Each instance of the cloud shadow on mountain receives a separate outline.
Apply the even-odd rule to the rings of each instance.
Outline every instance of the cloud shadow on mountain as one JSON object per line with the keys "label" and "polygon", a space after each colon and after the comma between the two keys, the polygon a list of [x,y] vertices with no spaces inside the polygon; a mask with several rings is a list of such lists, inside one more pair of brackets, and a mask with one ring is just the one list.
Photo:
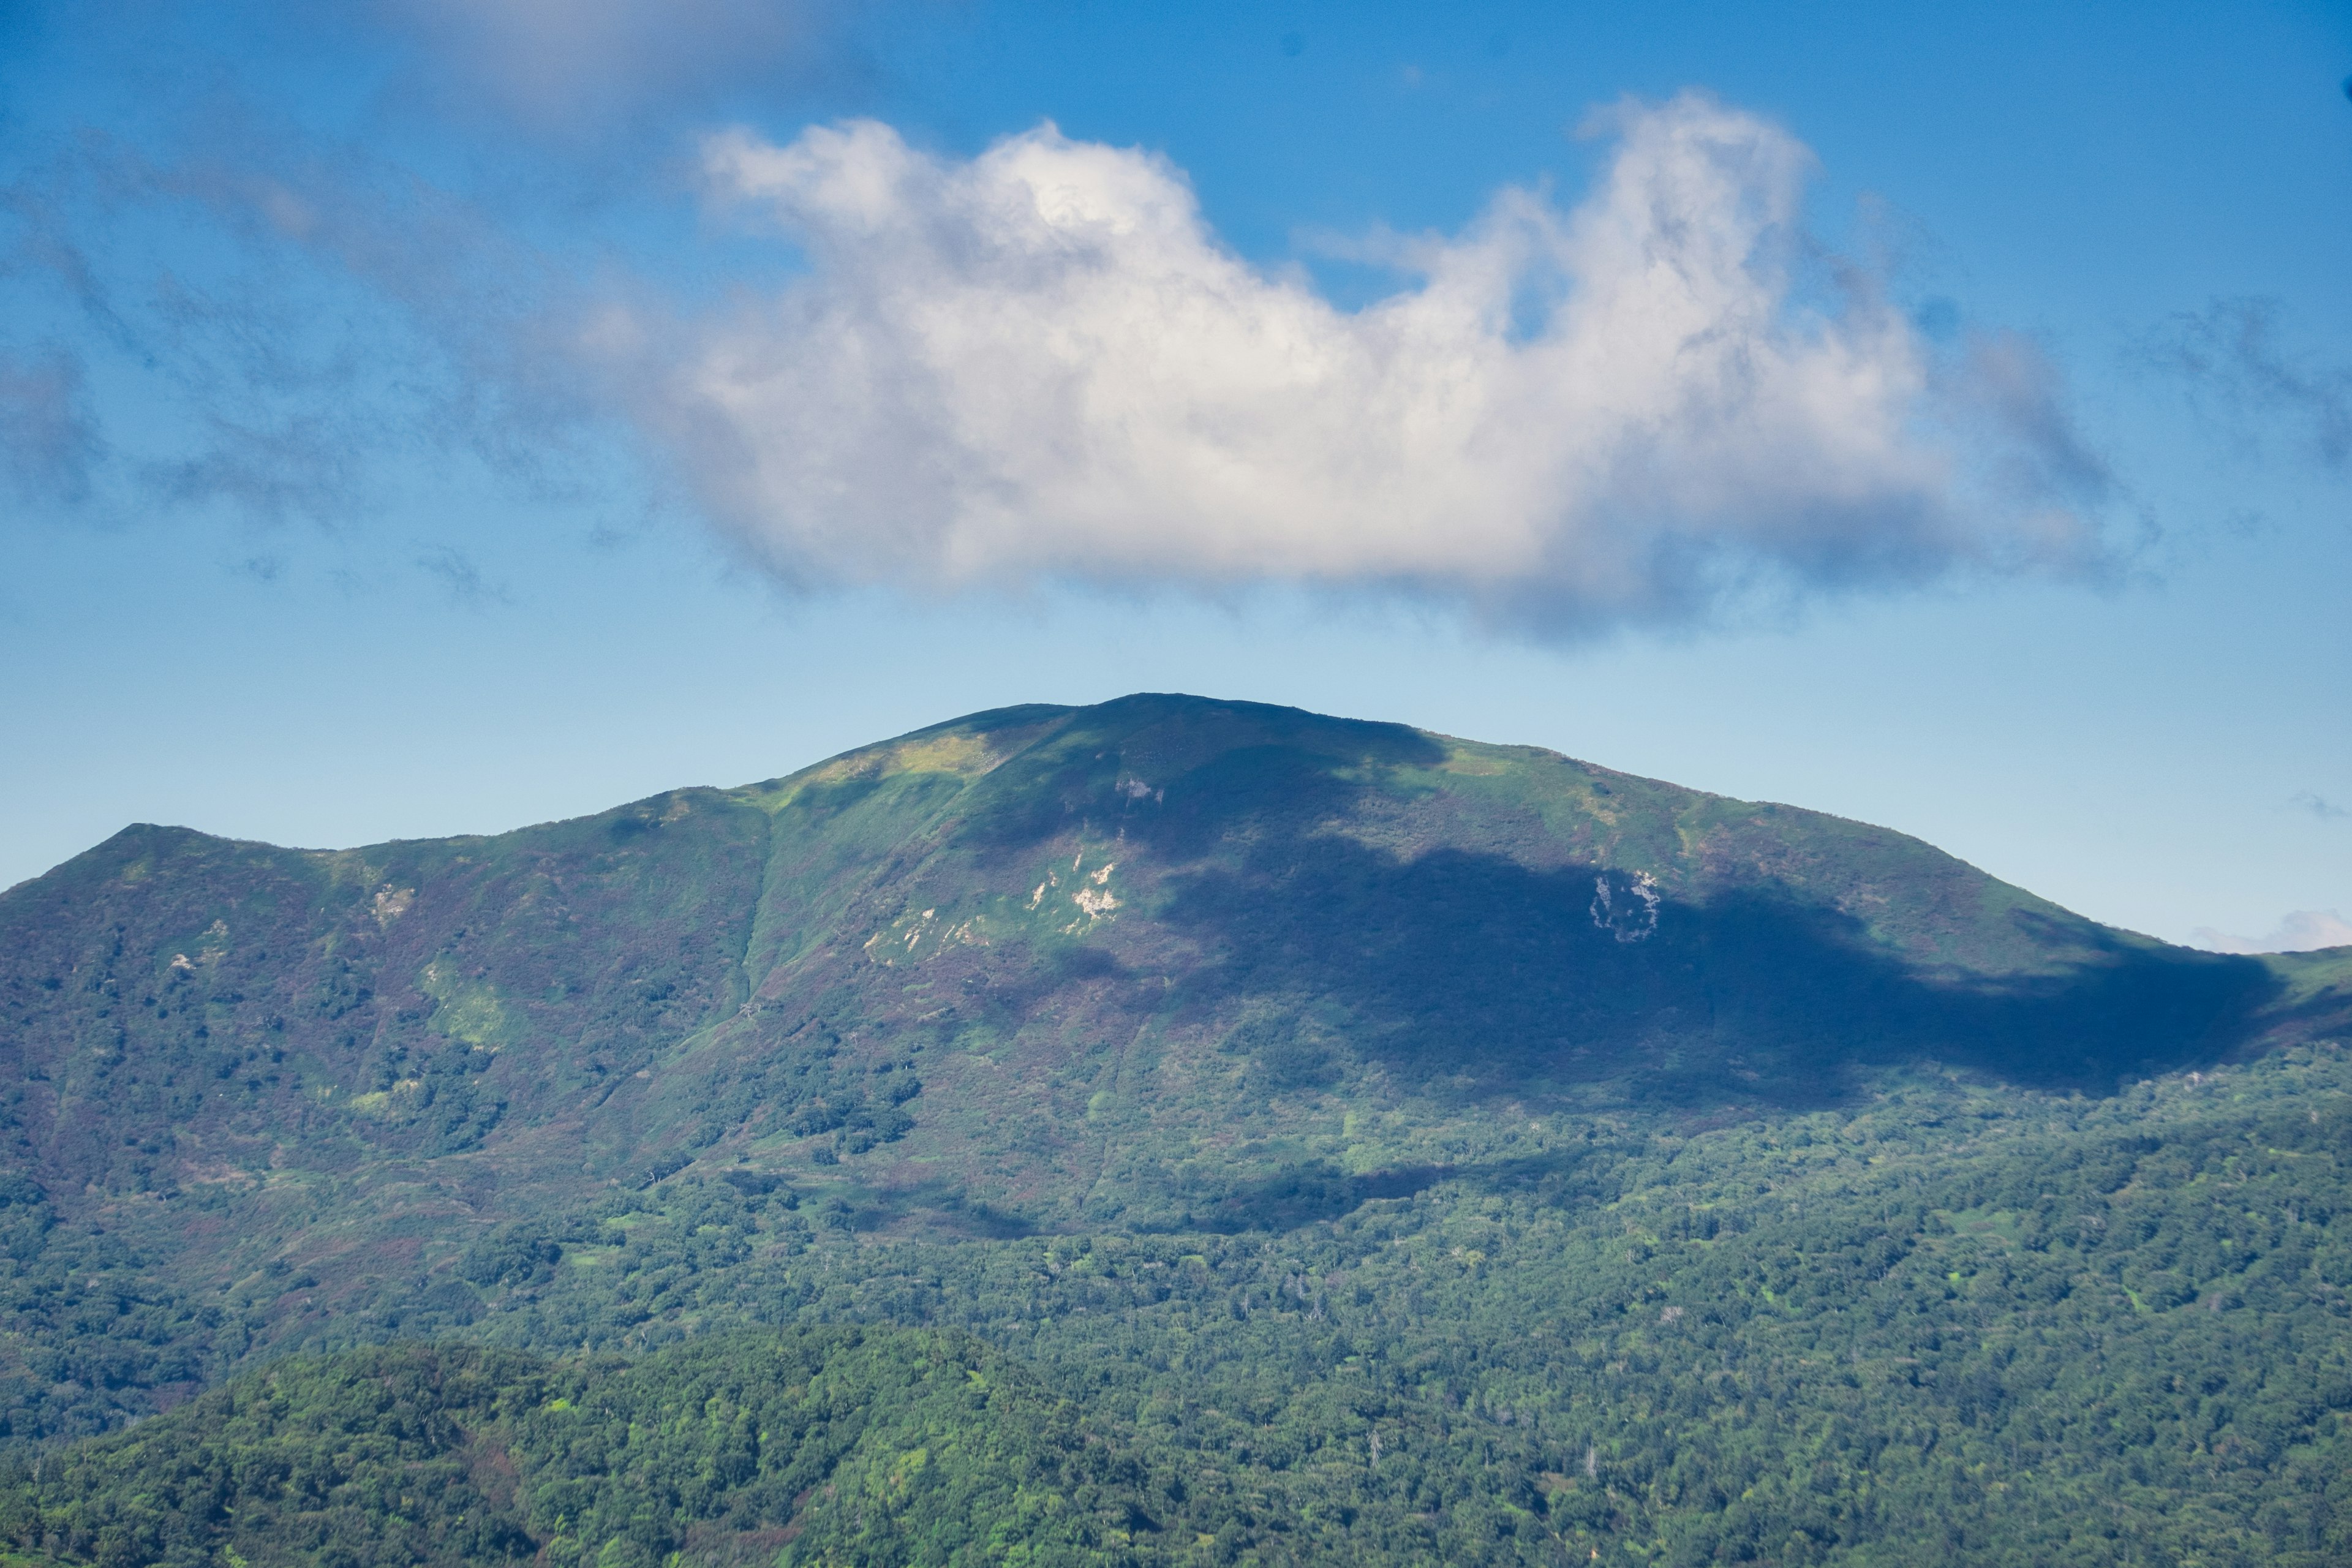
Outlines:
{"label": "cloud shadow on mountain", "polygon": [[[1927,1058],[2042,1089],[2105,1094],[2130,1079],[2213,1064],[2256,1037],[2280,996],[2280,983],[2261,961],[2163,947],[2095,926],[2023,911],[2014,916],[2053,959],[2041,972],[1999,975],[1924,966],[1874,938],[1860,921],[1770,883],[1696,902],[1660,898],[1653,928],[1601,900],[1610,874],[1593,866],[1534,868],[1505,856],[1447,847],[1407,858],[1325,831],[1262,832],[1241,866],[1201,866],[1179,877],[1158,918],[1218,956],[1184,982],[1184,1000],[1199,1015],[1258,1018],[1251,1045],[1278,1079],[1285,1061],[1338,1050],[1409,1082],[1486,1097],[1617,1081],[1643,1100],[1698,1110],[1738,1103],[1797,1110],[1844,1100],[1861,1069]],[[1328,821],[1311,806],[1291,821]]]}

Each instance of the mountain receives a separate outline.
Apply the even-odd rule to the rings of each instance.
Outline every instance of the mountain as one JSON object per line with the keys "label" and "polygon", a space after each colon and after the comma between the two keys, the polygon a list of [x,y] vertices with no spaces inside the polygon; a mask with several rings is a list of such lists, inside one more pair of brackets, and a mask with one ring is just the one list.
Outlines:
{"label": "mountain", "polygon": [[1816,814],[1706,795],[1551,755],[1245,704],[1140,696],[1089,709],[1015,708],[947,723],[748,789],[677,791],[593,817],[499,836],[306,853],[138,826],[0,899],[0,994],[17,1079],[15,1163],[42,1185],[130,1194],[395,1164],[414,1203],[500,1206],[541,1185],[635,1179],[714,1159],[814,1177],[830,1155],[910,1210],[944,1194],[1024,1224],[1182,1212],[1200,1171],[1275,1170],[1278,1145],[1338,1102],[1464,1115],[1495,1105],[1677,1105],[1702,1116],[1839,1103],[1869,1069],[1927,1058],[2019,1083],[2103,1093],[2125,1079],[2205,1065],[2338,1017],[2344,992],[2296,993],[2326,960],[2263,960],[2178,950],[2083,920],[1900,835]]}
{"label": "mountain", "polygon": [[[2060,1347],[1986,1361],[1989,1321],[2131,1327],[2149,1379],[2208,1365],[2234,1300],[2294,1348],[2221,1361],[2263,1373],[2240,1407],[2270,1411],[2279,1453],[2321,1441],[2336,1405],[2301,1405],[2346,1357],[2331,1219],[2352,952],[2255,958],[2193,952],[2093,923],[1901,835],[1816,813],[1710,796],[1556,755],[1250,704],[1141,695],[1083,710],[1032,706],[972,715],[742,789],[684,789],[591,817],[498,836],[302,852],[142,826],[0,897],[0,1439],[52,1444],[175,1405],[264,1357],[425,1335],[548,1354],[628,1353],[743,1324],[872,1324],[969,1335],[1035,1366],[1143,1476],[1190,1470],[1268,1501],[1221,1513],[1132,1489],[1133,1507],[1271,1561],[1370,1551],[1507,1557],[1488,1524],[1525,1517],[1587,1545],[1685,1540],[1694,1503],[1660,1490],[1702,1427],[1725,1474],[1837,1404],[1797,1373],[1786,1304],[1809,1301],[1808,1343],[1912,1370],[1889,1406],[1913,1426],[1908,1526],[1823,1483],[1838,1506],[1756,1505],[1763,1561],[1830,1560],[1967,1509],[1953,1498],[1994,1418],[2014,1446],[2105,1399]],[[1370,1493],[1381,1421],[1436,1492]],[[2276,1233],[2198,1207],[2212,1179],[2261,1187]],[[2124,1461],[2081,1434],[2051,1443],[2068,1488]],[[2131,1551],[2190,1541],[2179,1506],[2147,1504]],[[1687,1322],[1716,1370],[1660,1361],[1664,1325]],[[1362,1476],[1282,1494],[1339,1443]],[[2250,1520],[2296,1485],[2274,1456],[2242,1510]],[[2188,1434],[2211,1394],[2139,1397]],[[2088,1551],[2048,1519],[2015,1549]],[[1340,1390],[1382,1367],[1381,1416]],[[590,1376],[542,1359],[514,1378]],[[1202,1378],[1217,1409],[1181,1414]]]}

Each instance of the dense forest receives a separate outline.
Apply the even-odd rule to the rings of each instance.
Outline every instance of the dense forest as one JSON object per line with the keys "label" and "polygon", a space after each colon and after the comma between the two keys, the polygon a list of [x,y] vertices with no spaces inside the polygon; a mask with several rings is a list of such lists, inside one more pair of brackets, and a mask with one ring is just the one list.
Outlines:
{"label": "dense forest", "polygon": [[2332,1048],[2092,1100],[1995,1093],[1936,1080],[1894,1085],[1867,1109],[1681,1135],[1633,1126],[1547,1126],[1424,1188],[1287,1228],[918,1241],[863,1234],[856,1208],[759,1183],[687,1176],[484,1238],[464,1261],[469,1308],[376,1306],[381,1348],[278,1362],[110,1439],[19,1453],[4,1528],[21,1547],[101,1563],[256,1563],[712,1562],[1187,1561],[1825,1563],[2334,1563],[2352,1556],[2352,1251],[2341,1216],[2352,1216],[2352,1065]]}
{"label": "dense forest", "polygon": [[146,830],[0,898],[8,1163],[0,1187],[0,1537],[26,1561],[99,1564],[1393,1563],[2311,1564],[2352,1560],[2352,1059],[2344,1047],[2345,956],[2215,961],[2095,927],[1892,834],[1412,732],[1159,700],[1138,710],[992,715],[733,795],[697,792],[518,836],[314,856]]}

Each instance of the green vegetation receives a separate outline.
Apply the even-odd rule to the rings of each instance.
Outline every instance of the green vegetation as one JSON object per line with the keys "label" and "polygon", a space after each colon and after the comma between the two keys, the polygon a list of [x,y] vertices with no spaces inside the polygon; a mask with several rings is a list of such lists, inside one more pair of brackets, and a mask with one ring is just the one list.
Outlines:
{"label": "green vegetation", "polygon": [[0,1536],[71,1563],[1195,1562],[2329,1563],[2352,1559],[2352,1186],[2340,1164],[2352,1128],[2352,953],[2257,961],[2186,952],[2089,923],[1900,836],[1787,808],[1725,801],[1537,753],[1241,705],[1157,698],[979,716],[741,791],[696,791],[503,837],[309,855],[142,827],[0,899],[0,1437],[16,1457]]}
{"label": "green vegetation", "polygon": [[86,1446],[16,1480],[5,1528],[19,1542],[100,1564],[447,1564],[521,1562],[649,1568],[686,1552],[700,1562],[952,1561],[1013,1543],[1043,1557],[1119,1542],[1138,1519],[1133,1461],[1086,1439],[1069,1408],[979,1346],[930,1334],[842,1330],[709,1339],[635,1362],[545,1359],[469,1348],[403,1345],[278,1363],[122,1436]]}
{"label": "green vegetation", "polygon": [[[880,1212],[692,1173],[496,1237],[463,1265],[487,1284],[467,1348],[404,1344],[275,1369],[18,1474],[4,1528],[17,1544],[92,1562],[308,1562],[330,1535],[367,1562],[496,1562],[547,1548],[552,1561],[1034,1561],[1612,1562],[2336,1563],[2352,1551],[2345,1423],[2352,1407],[2352,1248],[2344,1244],[2352,1065],[2335,1050],[2292,1049],[2252,1066],[2093,1101],[1912,1079],[1860,1107],[1692,1132],[1570,1117],[1501,1135],[1424,1189],[1286,1232],[1065,1235],[950,1242],[858,1230]],[[496,1346],[588,1344],[562,1362]]]}

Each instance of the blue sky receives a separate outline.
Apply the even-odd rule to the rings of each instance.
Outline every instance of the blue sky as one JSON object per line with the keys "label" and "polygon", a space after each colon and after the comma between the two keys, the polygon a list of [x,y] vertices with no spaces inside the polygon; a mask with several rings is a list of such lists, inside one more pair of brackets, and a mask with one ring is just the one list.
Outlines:
{"label": "blue sky", "polygon": [[2352,12],[2341,6],[1162,6],[380,0],[324,20],[299,7],[114,5],[0,6],[0,661],[8,672],[0,884],[34,874],[135,819],[310,846],[512,826],[689,783],[740,783],[974,708],[1179,689],[1405,721],[1895,826],[2094,916],[2176,940],[2345,941],[2352,877]]}

